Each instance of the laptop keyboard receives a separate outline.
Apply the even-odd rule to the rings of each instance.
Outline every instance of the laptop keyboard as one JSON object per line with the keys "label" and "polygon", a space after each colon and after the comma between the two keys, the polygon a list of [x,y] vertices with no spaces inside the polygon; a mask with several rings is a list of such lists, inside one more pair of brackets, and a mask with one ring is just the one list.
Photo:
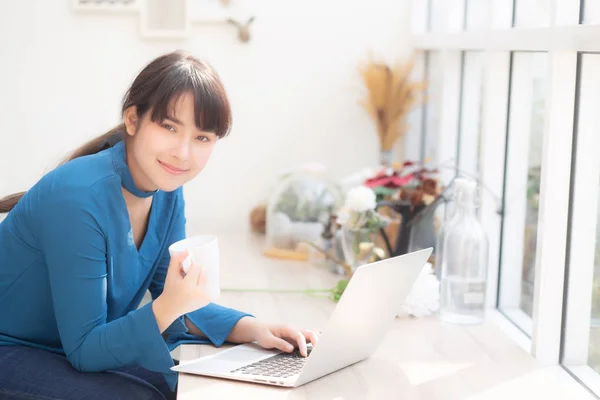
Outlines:
{"label": "laptop keyboard", "polygon": [[[281,353],[276,355],[242,367],[231,371],[233,373],[238,373],[265,376],[287,378],[298,374],[306,362],[307,358],[301,356],[298,350],[297,350],[292,353]],[[309,347],[307,352],[309,356],[312,349]]]}

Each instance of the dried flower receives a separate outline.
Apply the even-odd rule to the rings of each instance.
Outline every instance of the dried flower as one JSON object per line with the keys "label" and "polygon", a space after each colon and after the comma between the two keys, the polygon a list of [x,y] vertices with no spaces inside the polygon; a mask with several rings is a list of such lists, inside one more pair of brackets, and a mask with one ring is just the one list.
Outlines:
{"label": "dried flower", "polygon": [[406,117],[413,107],[422,100],[422,94],[426,86],[426,82],[416,81],[411,81],[410,77],[414,64],[414,56],[406,63],[400,63],[392,67],[380,62],[376,62],[372,58],[360,68],[362,79],[367,92],[365,97],[361,103],[373,119],[376,125],[380,143],[381,151],[390,151],[397,139],[404,135],[408,128],[406,121]]}

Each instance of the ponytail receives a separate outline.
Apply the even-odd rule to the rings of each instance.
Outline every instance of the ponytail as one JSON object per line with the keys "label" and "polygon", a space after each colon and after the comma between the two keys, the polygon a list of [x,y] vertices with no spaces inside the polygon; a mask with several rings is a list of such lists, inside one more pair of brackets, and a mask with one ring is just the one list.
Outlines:
{"label": "ponytail", "polygon": [[[78,148],[68,157],[59,163],[58,166],[65,164],[70,161],[77,158],[98,153],[113,146],[122,139],[121,135],[124,130],[124,124],[120,124],[106,133],[95,138],[89,141]],[[8,213],[14,208],[20,199],[24,196],[26,192],[18,192],[0,199],[0,213]]]}

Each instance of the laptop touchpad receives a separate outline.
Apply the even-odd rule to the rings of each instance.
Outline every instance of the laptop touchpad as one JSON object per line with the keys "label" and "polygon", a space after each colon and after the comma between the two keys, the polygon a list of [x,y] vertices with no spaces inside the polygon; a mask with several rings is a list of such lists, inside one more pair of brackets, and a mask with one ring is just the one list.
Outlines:
{"label": "laptop touchpad", "polygon": [[270,350],[264,349],[257,345],[253,344],[243,344],[221,352],[213,356],[199,358],[198,360],[187,363],[183,366],[175,368],[184,372],[190,371],[199,372],[225,373],[246,365],[280,353],[280,350]]}

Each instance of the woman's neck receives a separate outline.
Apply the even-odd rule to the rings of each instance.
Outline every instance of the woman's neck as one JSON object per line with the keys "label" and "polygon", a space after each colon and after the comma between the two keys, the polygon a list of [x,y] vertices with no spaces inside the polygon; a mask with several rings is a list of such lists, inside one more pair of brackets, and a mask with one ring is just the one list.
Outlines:
{"label": "woman's neck", "polygon": [[130,151],[128,151],[126,146],[126,162],[135,186],[138,189],[145,192],[153,192],[158,189],[151,181],[148,177],[142,170],[140,166],[136,163]]}

